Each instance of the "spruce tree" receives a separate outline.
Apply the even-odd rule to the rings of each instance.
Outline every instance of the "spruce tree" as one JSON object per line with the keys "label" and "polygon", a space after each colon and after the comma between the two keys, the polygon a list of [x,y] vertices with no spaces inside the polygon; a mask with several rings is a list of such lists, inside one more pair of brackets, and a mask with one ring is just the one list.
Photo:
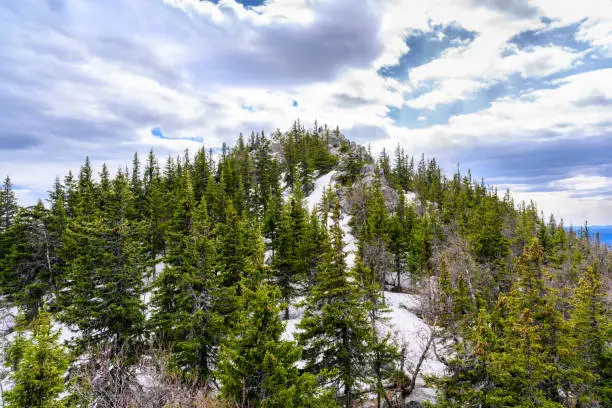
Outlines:
{"label": "spruce tree", "polygon": [[317,281],[307,297],[305,314],[298,327],[301,331],[297,333],[298,342],[304,347],[305,370],[317,375],[322,384],[330,385],[342,405],[349,408],[358,398],[361,385],[369,379],[368,372],[370,357],[372,353],[372,333],[366,310],[362,307],[363,291],[353,270],[348,269],[346,265],[342,229],[340,225],[340,208],[337,200],[333,212],[329,241],[323,243],[324,247],[323,259],[317,270]]}
{"label": "spruce tree", "polygon": [[5,364],[11,365],[10,379],[13,384],[12,388],[3,394],[3,406],[10,408],[32,407],[61,408],[66,406],[62,398],[65,387],[64,377],[69,364],[69,355],[67,350],[59,344],[60,332],[52,329],[51,318],[48,312],[42,311],[30,326],[32,335],[26,334],[21,327],[17,335],[6,351],[8,358]]}
{"label": "spruce tree", "polygon": [[[296,294],[300,293],[299,286],[305,281],[308,276],[310,249],[308,245],[308,214],[304,206],[302,192],[299,183],[297,183],[289,200],[283,207],[281,212],[277,239],[273,242],[274,254],[271,265],[275,281],[281,291],[284,302],[288,304]],[[285,318],[288,318],[288,307],[285,311]]]}
{"label": "spruce tree", "polygon": [[216,341],[215,332],[219,330],[219,320],[213,306],[212,293],[216,285],[213,270],[216,259],[215,247],[211,239],[211,228],[204,199],[196,206],[190,178],[187,174],[184,178],[183,192],[177,204],[168,235],[168,253],[164,259],[166,264],[164,269],[154,282],[154,293],[152,301],[153,311],[150,323],[158,341],[162,344],[170,347],[172,354],[172,368],[180,370],[183,377],[191,381],[204,382],[210,380],[210,373],[215,360]]}
{"label": "spruce tree", "polygon": [[35,317],[42,305],[45,297],[49,295],[57,282],[58,277],[59,261],[57,253],[60,242],[58,237],[52,233],[50,212],[44,208],[43,204],[39,201],[37,205],[29,208],[20,210],[7,232],[10,242],[0,271],[2,271],[1,288],[3,293],[23,309],[28,319]]}
{"label": "spruce tree", "polygon": [[375,179],[372,187],[367,191],[366,198],[366,217],[359,235],[359,247],[365,265],[373,271],[377,278],[381,288],[384,288],[387,272],[390,268],[392,259],[390,254],[387,249],[389,242],[389,215],[385,203],[379,171],[377,168]]}
{"label": "spruce tree", "polygon": [[572,333],[575,340],[572,346],[577,349],[577,353],[569,355],[575,360],[565,358],[565,363],[576,367],[578,376],[574,389],[580,402],[586,404],[600,401],[603,405],[612,402],[612,379],[609,365],[610,361],[612,330],[610,319],[605,306],[605,291],[599,270],[600,266],[597,264],[588,268],[580,279],[573,298],[573,309],[570,321]]}
{"label": "spruce tree", "polygon": [[13,185],[11,181],[9,176],[7,175],[3,181],[2,188],[0,191],[0,229],[5,231],[9,229],[13,220],[17,213],[18,207],[17,201],[13,189]]}
{"label": "spruce tree", "polygon": [[269,285],[257,278],[241,280],[241,295],[239,299],[235,325],[231,335],[226,339],[220,351],[220,359],[217,372],[222,385],[221,390],[223,395],[230,400],[245,406],[277,408],[292,407],[310,407],[329,406],[331,401],[325,399],[325,393],[318,389],[313,374],[300,374],[297,364],[302,352],[295,342],[280,339],[286,325],[279,319],[281,294],[277,287]]}
{"label": "spruce tree", "polygon": [[[126,175],[120,172],[113,181],[112,204],[107,214],[91,211],[80,211],[79,215],[70,221],[65,232],[61,256],[66,260],[65,275],[65,288],[59,292],[62,303],[61,318],[68,324],[76,325],[81,331],[80,346],[110,343],[116,352],[126,346],[133,351],[133,347],[142,333],[144,318],[141,296],[146,263],[143,242],[143,229],[141,223],[126,219],[133,201]],[[88,208],[87,204],[78,203],[79,209]],[[86,199],[87,195],[79,193],[79,198]]]}

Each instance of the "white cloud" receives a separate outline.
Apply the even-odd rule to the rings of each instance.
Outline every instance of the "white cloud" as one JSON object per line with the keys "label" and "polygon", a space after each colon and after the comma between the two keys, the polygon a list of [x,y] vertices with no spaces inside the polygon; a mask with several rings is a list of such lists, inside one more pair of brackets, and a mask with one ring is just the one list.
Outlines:
{"label": "white cloud", "polygon": [[601,52],[609,57],[612,57],[612,16],[612,7],[611,5],[607,15],[594,19],[589,19],[581,25],[576,37],[577,39],[587,41],[601,50]]}
{"label": "white cloud", "polygon": [[581,192],[605,192],[612,189],[612,177],[597,176],[580,174],[572,177],[553,181],[548,184],[552,187],[570,191]]}
{"label": "white cloud", "polygon": [[574,137],[578,138],[601,134],[611,130],[612,112],[605,100],[612,100],[612,69],[603,69],[570,76],[558,81],[559,87],[555,89],[545,89],[528,92],[517,99],[505,99],[494,101],[490,107],[479,112],[450,117],[448,125],[440,125],[425,129],[413,130],[403,130],[403,140],[417,142],[420,148],[424,148],[435,140],[437,147],[449,142],[462,144],[473,143],[475,138],[482,138],[488,142],[502,141],[510,138],[518,140],[535,141],[542,137]]}
{"label": "white cloud", "polygon": [[442,82],[438,88],[430,92],[424,94],[414,99],[406,100],[405,105],[415,108],[420,108],[435,109],[436,106],[440,104],[449,103],[455,100],[465,98],[486,86],[486,82],[477,81],[469,79],[456,79],[452,78]]}

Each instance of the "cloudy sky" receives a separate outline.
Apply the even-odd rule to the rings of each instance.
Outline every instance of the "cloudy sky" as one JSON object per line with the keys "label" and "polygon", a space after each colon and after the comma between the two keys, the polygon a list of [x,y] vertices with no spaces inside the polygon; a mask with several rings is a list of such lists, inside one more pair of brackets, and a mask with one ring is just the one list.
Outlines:
{"label": "cloudy sky", "polygon": [[240,131],[286,129],[294,119],[338,125],[345,134],[377,151],[401,144],[408,152],[436,157],[450,173],[458,166],[503,188],[509,187],[519,199],[535,199],[546,212],[554,212],[570,223],[612,224],[612,0],[221,0],[0,0],[0,175],[10,174],[25,203],[45,194],[56,175],[63,176],[68,168],[76,169],[87,154],[96,164],[104,161],[115,167],[129,162],[134,151],[147,152],[151,146],[161,155],[234,141]]}

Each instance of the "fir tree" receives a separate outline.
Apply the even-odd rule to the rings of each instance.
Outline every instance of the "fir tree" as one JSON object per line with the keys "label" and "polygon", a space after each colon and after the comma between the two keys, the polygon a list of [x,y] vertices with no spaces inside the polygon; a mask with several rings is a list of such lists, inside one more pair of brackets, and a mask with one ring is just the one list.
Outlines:
{"label": "fir tree", "polygon": [[584,404],[593,403],[600,399],[604,405],[612,401],[612,379],[609,366],[610,342],[612,335],[612,327],[610,323],[609,315],[606,311],[604,299],[605,295],[598,264],[588,268],[580,279],[573,298],[574,309],[570,320],[571,328],[575,341],[573,345],[577,349],[577,353],[569,355],[576,360],[567,362],[567,354],[565,363],[576,367],[578,376],[576,383],[572,388],[577,395],[579,401]]}
{"label": "fir tree", "polygon": [[50,227],[50,213],[39,200],[38,205],[20,211],[7,232],[10,241],[1,270],[2,274],[2,292],[7,294],[9,299],[13,301],[23,309],[28,319],[35,317],[43,303],[43,299],[54,289],[58,278],[59,261],[57,252],[60,244],[59,237],[52,235]]}
{"label": "fir tree", "polygon": [[0,192],[0,229],[5,231],[9,229],[13,220],[17,213],[18,207],[12,183],[8,175],[7,175],[3,181],[2,188]]}
{"label": "fir tree", "polygon": [[212,295],[215,285],[213,270],[216,259],[215,247],[210,238],[211,230],[205,200],[196,205],[189,175],[184,178],[183,193],[176,207],[171,228],[168,232],[169,244],[168,253],[165,258],[166,266],[154,283],[154,292],[152,303],[154,312],[151,318],[151,324],[160,342],[171,347],[173,368],[180,369],[184,378],[194,381],[207,382],[215,360],[216,343],[215,332],[219,330],[219,319],[213,307]]}
{"label": "fir tree", "polygon": [[65,271],[65,290],[60,291],[60,298],[63,308],[61,312],[62,319],[67,323],[76,325],[82,332],[81,345],[91,345],[101,342],[111,342],[117,351],[125,346],[133,346],[142,333],[144,318],[141,297],[143,276],[146,266],[142,241],[143,235],[142,225],[134,221],[129,221],[126,217],[133,200],[126,177],[123,173],[119,173],[113,182],[112,205],[105,216],[82,212],[74,219],[70,221],[65,233],[62,257],[67,260]]}
{"label": "fir tree", "polygon": [[3,394],[3,406],[11,408],[32,407],[59,408],[66,406],[62,398],[65,387],[64,377],[69,364],[68,352],[59,343],[60,333],[52,329],[50,314],[43,310],[31,324],[31,335],[25,335],[22,327],[7,350],[8,364],[13,366],[9,377],[14,386]]}
{"label": "fir tree", "polygon": [[298,326],[301,331],[297,334],[300,343],[304,348],[305,370],[319,376],[321,382],[332,387],[343,406],[349,408],[358,399],[360,384],[368,379],[368,363],[372,350],[372,339],[371,328],[366,311],[361,305],[363,298],[363,292],[353,271],[346,267],[342,228],[340,224],[340,208],[336,201],[330,229],[330,242],[325,244],[324,249],[323,260],[317,271],[317,283],[311,290],[306,301],[306,313]]}
{"label": "fir tree", "polygon": [[280,339],[285,326],[279,318],[280,306],[280,290],[256,279],[242,280],[238,312],[233,334],[228,337],[221,349],[218,376],[222,384],[221,392],[228,398],[244,406],[273,407],[313,407],[331,405],[316,387],[313,376],[309,374],[300,374],[296,364],[300,357],[300,348],[293,342]]}
{"label": "fir tree", "polygon": [[[281,291],[284,302],[289,303],[298,292],[298,286],[305,281],[308,276],[309,260],[308,233],[308,213],[304,207],[302,191],[298,182],[287,204],[283,205],[278,228],[278,238],[273,242],[274,254],[272,261],[272,268],[275,280]],[[285,318],[288,318],[288,309],[285,309]]]}

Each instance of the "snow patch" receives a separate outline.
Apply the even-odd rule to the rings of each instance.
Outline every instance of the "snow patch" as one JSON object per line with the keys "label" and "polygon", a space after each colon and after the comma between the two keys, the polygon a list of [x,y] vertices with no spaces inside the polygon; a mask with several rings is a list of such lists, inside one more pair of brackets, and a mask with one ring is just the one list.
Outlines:
{"label": "snow patch", "polygon": [[[416,365],[425,348],[428,338],[431,333],[430,326],[409,310],[420,309],[420,302],[416,296],[402,293],[385,292],[384,296],[387,304],[390,309],[388,316],[390,319],[386,324],[388,332],[395,334],[400,342],[399,346],[405,345],[408,360],[414,365]],[[421,374],[441,375],[445,373],[446,366],[437,359],[430,348],[421,367]]]}
{"label": "snow patch", "polygon": [[348,267],[351,268],[355,265],[355,257],[358,249],[357,246],[357,240],[351,232],[351,228],[349,224],[352,217],[348,215],[341,214],[340,226],[342,230],[344,235],[344,239],[346,256],[345,260]]}
{"label": "snow patch", "polygon": [[407,203],[412,203],[417,201],[417,195],[416,193],[412,191],[408,191],[404,190],[404,194],[406,202]]}
{"label": "snow patch", "polygon": [[264,262],[266,265],[270,265],[272,261],[273,254],[273,250],[271,249],[269,249],[265,251],[264,258]]}
{"label": "snow patch", "polygon": [[155,264],[155,274],[157,275],[161,273],[164,269],[166,265],[164,262],[159,262]]}
{"label": "snow patch", "polygon": [[306,197],[306,205],[311,213],[321,201],[324,191],[330,187],[330,183],[334,180],[337,173],[337,171],[331,171],[326,174],[321,176],[315,180],[314,185],[315,185],[314,189],[311,194]]}

